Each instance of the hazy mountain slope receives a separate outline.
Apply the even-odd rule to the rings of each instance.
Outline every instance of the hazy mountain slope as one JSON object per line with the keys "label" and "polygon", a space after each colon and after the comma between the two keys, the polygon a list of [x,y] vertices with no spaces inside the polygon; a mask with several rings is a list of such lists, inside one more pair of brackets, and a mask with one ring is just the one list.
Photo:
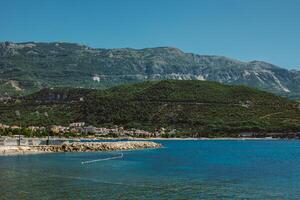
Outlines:
{"label": "hazy mountain slope", "polygon": [[[14,116],[16,110],[20,110],[21,114],[21,120],[23,125],[59,124],[67,125],[71,122],[78,121],[82,121],[97,126],[121,125],[121,126],[154,130],[156,128],[163,127],[171,129],[175,128],[183,132],[212,133],[237,133],[246,131],[261,132],[293,132],[300,131],[300,108],[299,103],[265,92],[243,86],[233,86],[223,85],[215,82],[190,80],[188,81],[168,80],[170,81],[150,82],[146,82],[130,85],[124,85],[115,87],[102,91],[70,88],[48,89],[44,89],[38,92],[28,96],[22,101],[11,104],[1,104],[0,109],[0,121],[3,123],[13,124],[21,121]],[[50,118],[46,118],[43,114],[46,110]]]}
{"label": "hazy mountain slope", "polygon": [[256,61],[250,62],[243,62],[219,56],[208,56],[185,53],[175,48],[162,47],[158,48],[150,48],[138,50],[134,49],[96,49],[81,45],[69,43],[36,43],[32,42],[24,43],[13,43],[5,42],[0,44],[0,90],[3,95],[4,92],[15,93],[29,93],[45,87],[66,86],[73,87],[96,88],[104,88],[123,83],[137,82],[147,80],[156,80],[169,79],[188,80],[192,79],[199,80],[211,80],[229,84],[242,84],[287,96],[297,97],[300,92],[300,72],[287,70],[268,63]]}

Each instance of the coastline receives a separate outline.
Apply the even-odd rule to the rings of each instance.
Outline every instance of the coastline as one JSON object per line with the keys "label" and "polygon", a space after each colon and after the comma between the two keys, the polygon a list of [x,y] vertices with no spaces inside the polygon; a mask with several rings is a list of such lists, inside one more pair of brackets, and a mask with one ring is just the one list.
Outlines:
{"label": "coastline", "polygon": [[[172,138],[154,137],[147,138],[131,137],[121,137],[119,138],[80,138],[80,140],[92,140],[90,141],[96,140],[94,141],[101,140],[126,140],[131,141],[131,140],[135,141],[139,141],[140,140],[145,141],[150,140],[148,141],[165,140],[191,140],[195,141],[216,140],[286,140],[288,139],[278,138],[273,138],[267,137],[263,138],[259,137],[251,137],[253,138],[247,137],[242,138],[230,137],[211,138],[200,137],[202,138],[190,138],[192,137],[184,138]],[[289,140],[291,140],[290,138]]]}
{"label": "coastline", "polygon": [[[203,137],[199,138],[169,138],[153,137],[149,138],[127,137],[114,138],[110,137],[102,138],[90,138],[86,137],[78,138],[61,138],[52,138],[53,141],[58,140],[66,141],[60,145],[40,145],[32,146],[24,145],[20,146],[12,145],[0,145],[0,156],[22,155],[37,154],[59,152],[80,152],[103,151],[133,150],[149,148],[159,148],[163,146],[155,141],[250,141],[256,141],[263,140],[261,141],[296,140],[291,138],[273,138],[269,137],[261,138],[245,137],[237,138],[233,137],[207,138]],[[46,138],[34,138],[39,140],[43,140]],[[70,142],[67,141],[74,141]],[[107,140],[107,142],[104,141]]]}
{"label": "coastline", "polygon": [[150,141],[122,141],[118,142],[82,142],[64,143],[61,145],[50,145],[28,146],[12,146],[6,145],[0,146],[0,156],[20,155],[35,154],[45,153],[64,152],[83,152],[112,151],[135,150],[155,148],[160,148],[163,146],[158,143]]}
{"label": "coastline", "polygon": [[233,137],[224,137],[208,138],[204,137],[196,138],[189,137],[185,138],[175,137],[170,138],[158,137],[143,137],[145,138],[139,137],[119,137],[115,138],[111,137],[99,137],[91,138],[87,137],[71,138],[67,138],[61,137],[63,138],[59,138],[59,140],[63,140],[67,141],[72,140],[79,142],[80,141],[105,141],[105,140],[110,141],[115,141],[113,140],[120,141],[145,141],[172,140],[185,140],[202,141],[209,140],[293,140],[298,138],[280,138],[262,137],[239,137],[241,138]]}
{"label": "coastline", "polygon": [[26,146],[0,146],[0,156],[6,156],[23,155],[39,154],[44,153],[49,153],[51,152],[47,152],[39,151],[35,150],[30,147]]}
{"label": "coastline", "polygon": [[275,138],[241,138],[227,137],[221,138],[221,137],[219,138],[151,138],[148,140],[192,140],[197,141],[214,140],[242,140],[240,141],[247,140],[283,140],[285,139]]}

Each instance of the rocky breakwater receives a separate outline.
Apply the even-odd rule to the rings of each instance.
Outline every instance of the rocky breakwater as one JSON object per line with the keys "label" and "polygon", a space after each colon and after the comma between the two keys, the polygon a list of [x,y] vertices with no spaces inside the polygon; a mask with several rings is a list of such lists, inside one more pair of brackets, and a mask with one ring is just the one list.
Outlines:
{"label": "rocky breakwater", "polygon": [[41,153],[41,152],[34,148],[30,146],[0,146],[0,156],[3,155],[13,155],[28,154]]}
{"label": "rocky breakwater", "polygon": [[34,151],[43,152],[86,152],[101,151],[105,151],[126,150],[144,149],[149,148],[158,148],[162,147],[162,145],[158,143],[147,141],[127,141],[125,142],[84,142],[65,143],[61,145],[55,145],[45,146],[47,145],[31,147]]}

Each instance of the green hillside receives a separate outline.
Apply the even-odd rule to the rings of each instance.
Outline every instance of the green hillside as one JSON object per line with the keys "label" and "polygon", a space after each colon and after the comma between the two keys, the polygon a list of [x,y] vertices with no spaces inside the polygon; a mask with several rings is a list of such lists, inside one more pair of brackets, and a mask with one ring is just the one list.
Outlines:
{"label": "green hillside", "polygon": [[[300,108],[299,103],[265,92],[260,91],[243,86],[233,86],[223,85],[215,82],[201,81],[184,81],[168,80],[164,81],[145,82],[136,84],[119,86],[104,90],[95,90],[66,88],[44,89],[25,98],[15,103],[1,105],[0,114],[0,119],[2,123],[13,124],[19,122],[14,113],[15,110],[21,110],[21,122],[25,125],[58,124],[67,125],[71,122],[78,121],[83,121],[91,125],[100,126],[122,125],[128,128],[140,128],[151,130],[162,127],[179,130],[182,134],[227,133],[236,133],[248,131],[257,132],[293,132],[300,131]],[[47,111],[49,115],[49,119],[45,118],[42,113]]]}

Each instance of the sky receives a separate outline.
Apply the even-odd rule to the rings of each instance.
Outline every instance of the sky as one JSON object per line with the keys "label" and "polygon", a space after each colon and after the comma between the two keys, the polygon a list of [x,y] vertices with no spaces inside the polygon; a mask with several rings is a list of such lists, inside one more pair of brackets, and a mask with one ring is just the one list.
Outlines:
{"label": "sky", "polygon": [[79,43],[99,48],[120,48],[124,47],[141,48],[164,46],[176,47],[184,51],[204,55],[221,55],[245,61],[258,60],[266,61],[290,69],[300,69],[300,0],[295,0],[0,0],[0,41],[22,42],[29,41],[45,42],[62,41]]}

